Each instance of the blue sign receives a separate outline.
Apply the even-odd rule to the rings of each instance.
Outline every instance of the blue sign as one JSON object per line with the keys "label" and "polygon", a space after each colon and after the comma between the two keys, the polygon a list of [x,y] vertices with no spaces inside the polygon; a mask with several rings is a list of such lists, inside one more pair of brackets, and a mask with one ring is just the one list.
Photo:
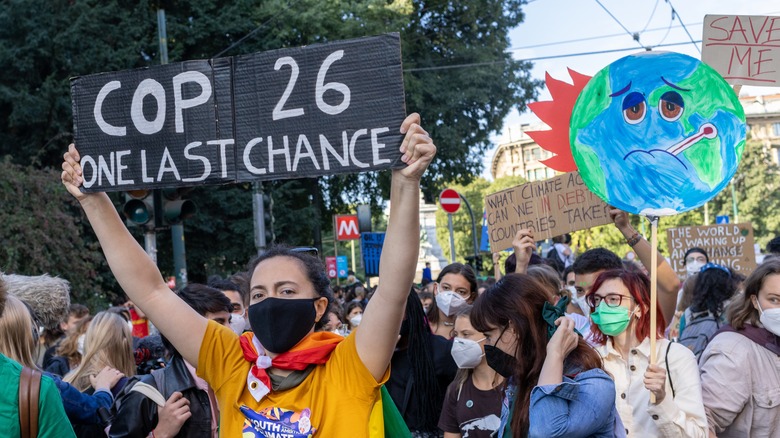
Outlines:
{"label": "blue sign", "polygon": [[379,266],[383,244],[385,237],[385,233],[365,232],[361,234],[361,250],[363,258],[365,273],[367,277],[379,275]]}
{"label": "blue sign", "polygon": [[337,256],[337,269],[339,278],[348,278],[348,261],[347,256],[343,255],[341,256]]}
{"label": "blue sign", "polygon": [[723,215],[725,216],[716,216],[716,224],[729,224],[730,222],[729,216],[727,215]]}
{"label": "blue sign", "polygon": [[483,212],[482,225],[481,242],[480,247],[480,251],[485,252],[490,252],[488,232],[487,219],[486,212]]}

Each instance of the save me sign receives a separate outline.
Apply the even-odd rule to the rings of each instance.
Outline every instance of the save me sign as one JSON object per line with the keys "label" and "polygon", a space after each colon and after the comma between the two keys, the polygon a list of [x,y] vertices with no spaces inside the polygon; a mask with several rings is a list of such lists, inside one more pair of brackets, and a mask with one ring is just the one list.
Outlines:
{"label": "save me sign", "polygon": [[704,19],[702,61],[714,68],[731,84],[762,86],[776,86],[780,80],[780,17],[776,16],[707,15]]}
{"label": "save me sign", "polygon": [[399,149],[403,136],[398,132],[405,115],[399,34],[380,36],[210,60],[191,61],[148,68],[78,77],[71,80],[75,141],[81,155],[85,191],[105,191],[295,178],[376,170],[402,166]]}

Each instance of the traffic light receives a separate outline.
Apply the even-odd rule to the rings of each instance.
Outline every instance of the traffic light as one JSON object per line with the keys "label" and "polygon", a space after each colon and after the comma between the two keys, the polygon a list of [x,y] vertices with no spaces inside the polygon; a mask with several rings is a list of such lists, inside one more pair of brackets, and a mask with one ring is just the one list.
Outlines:
{"label": "traffic light", "polygon": [[162,190],[161,212],[163,221],[161,225],[175,225],[179,224],[184,220],[194,215],[197,211],[197,206],[192,200],[181,199],[181,196],[189,192],[191,188],[167,188]]}
{"label": "traffic light", "polygon": [[467,264],[473,267],[477,275],[478,275],[482,272],[484,267],[483,264],[483,259],[482,255],[473,255],[465,257]]}
{"label": "traffic light", "polygon": [[274,224],[275,220],[273,214],[273,199],[270,193],[264,192],[262,196],[263,206],[263,213],[264,231],[265,241],[266,245],[271,245],[275,241]]}
{"label": "traffic light", "polygon": [[477,274],[480,274],[483,270],[484,269],[483,264],[483,259],[482,255],[477,255],[475,258],[474,262],[475,264],[475,268],[477,272]]}
{"label": "traffic light", "polygon": [[122,212],[126,220],[127,227],[139,226],[153,227],[155,224],[155,193],[151,190],[136,190],[124,192],[124,203],[122,208]]}

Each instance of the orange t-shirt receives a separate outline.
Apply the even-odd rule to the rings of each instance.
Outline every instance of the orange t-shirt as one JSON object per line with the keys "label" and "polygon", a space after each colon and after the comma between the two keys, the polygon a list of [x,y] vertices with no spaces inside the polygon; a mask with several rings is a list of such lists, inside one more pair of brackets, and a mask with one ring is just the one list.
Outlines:
{"label": "orange t-shirt", "polygon": [[368,437],[369,416],[375,403],[380,397],[379,387],[389,378],[389,368],[378,383],[357,355],[354,332],[335,348],[326,364],[317,366],[297,387],[283,391],[271,392],[257,403],[247,388],[247,377],[252,364],[244,359],[238,336],[231,330],[210,320],[200,350],[197,370],[199,375],[208,382],[215,392],[220,408],[220,437],[241,438],[358,437]]}

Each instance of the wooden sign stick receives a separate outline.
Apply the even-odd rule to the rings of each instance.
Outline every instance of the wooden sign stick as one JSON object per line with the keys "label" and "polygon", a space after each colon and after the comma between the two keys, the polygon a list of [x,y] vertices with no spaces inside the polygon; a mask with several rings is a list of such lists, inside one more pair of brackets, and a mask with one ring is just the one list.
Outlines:
{"label": "wooden sign stick", "polygon": [[[656,364],[657,357],[656,350],[657,324],[657,277],[658,265],[657,261],[658,247],[658,233],[657,226],[659,217],[650,217],[651,225],[651,272],[650,315],[650,365]],[[650,397],[650,403],[656,403],[655,394],[651,392]]]}

